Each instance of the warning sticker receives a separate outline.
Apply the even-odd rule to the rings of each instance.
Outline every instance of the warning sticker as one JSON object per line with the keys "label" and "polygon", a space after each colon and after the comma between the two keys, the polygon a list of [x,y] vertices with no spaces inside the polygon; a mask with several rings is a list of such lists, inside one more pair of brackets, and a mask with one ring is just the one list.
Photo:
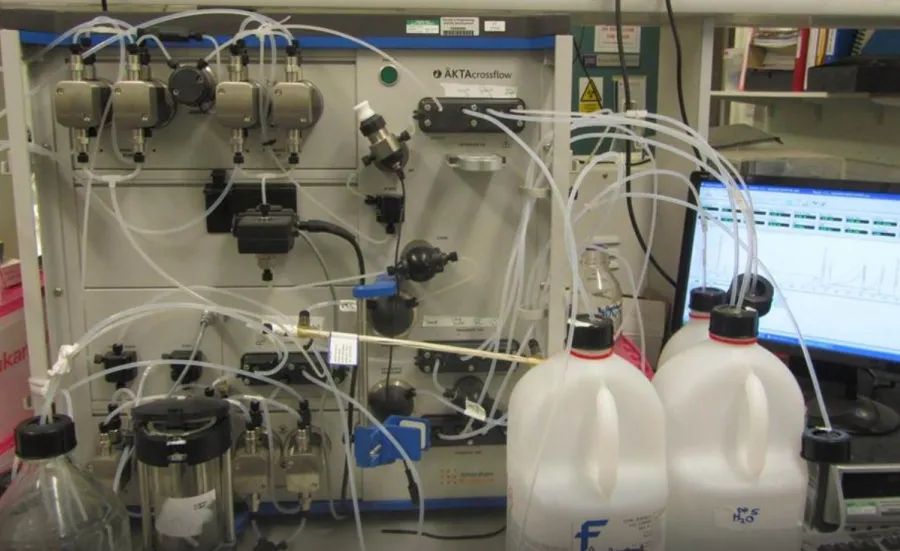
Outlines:
{"label": "warning sticker", "polygon": [[442,17],[440,20],[440,34],[443,36],[478,36],[480,31],[480,21],[478,17]]}
{"label": "warning sticker", "polygon": [[406,34],[415,34],[436,35],[440,34],[441,28],[439,19],[431,19],[427,20],[406,20]]}
{"label": "warning sticker", "polygon": [[590,113],[598,111],[603,108],[601,90],[603,86],[603,77],[582,77],[579,81],[579,112],[584,113]]}

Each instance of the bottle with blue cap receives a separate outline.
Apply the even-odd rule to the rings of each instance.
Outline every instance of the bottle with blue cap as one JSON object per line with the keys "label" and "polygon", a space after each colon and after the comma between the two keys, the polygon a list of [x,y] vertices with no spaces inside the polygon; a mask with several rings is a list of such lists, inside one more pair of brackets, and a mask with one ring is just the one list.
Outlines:
{"label": "bottle with blue cap", "polygon": [[700,343],[669,360],[653,381],[665,411],[669,489],[666,537],[666,551],[691,551],[719,549],[731,551],[795,551],[801,548],[809,469],[800,454],[805,425],[804,400],[797,381],[782,361],[757,343],[759,315],[756,309],[744,306],[719,305],[711,311],[708,341]]}
{"label": "bottle with blue cap", "polygon": [[572,334],[572,349],[559,352],[525,374],[515,387],[509,402],[507,448],[508,509],[507,550],[542,549],[642,549],[646,551],[663,551],[663,519],[667,496],[663,408],[649,380],[631,364],[613,353],[614,324],[607,318],[592,318],[584,313],[568,323]]}

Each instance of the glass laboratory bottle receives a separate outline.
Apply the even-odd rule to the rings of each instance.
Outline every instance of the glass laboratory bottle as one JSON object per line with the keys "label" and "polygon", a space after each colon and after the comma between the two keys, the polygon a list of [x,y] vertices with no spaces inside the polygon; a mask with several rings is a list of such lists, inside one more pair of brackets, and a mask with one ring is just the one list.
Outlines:
{"label": "glass laboratory bottle", "polygon": [[623,296],[621,287],[618,281],[612,273],[610,254],[604,246],[595,245],[585,249],[581,255],[579,262],[579,275],[588,297],[588,304],[591,311],[584,312],[584,305],[581,299],[576,299],[575,311],[612,320],[614,334],[618,332],[622,321],[622,310]]}
{"label": "glass laboratory bottle", "polygon": [[12,484],[0,500],[0,549],[8,551],[131,551],[131,538],[129,520],[125,508],[114,494],[74,464],[68,455],[77,446],[75,426],[69,416],[55,415],[45,424],[41,424],[38,416],[24,421],[15,428],[16,453],[22,463]]}

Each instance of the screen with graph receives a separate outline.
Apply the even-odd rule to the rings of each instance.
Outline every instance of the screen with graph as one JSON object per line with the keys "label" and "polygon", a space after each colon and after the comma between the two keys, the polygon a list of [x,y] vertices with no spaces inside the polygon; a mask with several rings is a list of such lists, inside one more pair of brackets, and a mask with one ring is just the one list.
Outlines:
{"label": "screen with graph", "polygon": [[[900,363],[900,335],[896,326],[900,318],[900,194],[870,193],[844,190],[766,185],[762,180],[750,185],[760,262],[771,272],[783,295],[776,294],[771,312],[760,320],[760,338],[787,344],[798,344],[797,335],[784,305],[790,306],[809,347]],[[715,224],[710,223],[706,247],[706,285],[727,290],[735,272],[735,241]],[[700,201],[710,214],[731,228],[735,220],[744,227],[743,217],[732,212],[727,189],[720,182],[702,182],[699,188]],[[687,284],[689,289],[700,286],[703,280],[703,236],[700,217],[696,217]],[[738,256],[740,271],[744,271],[747,251],[742,248]],[[738,232],[746,241],[746,230]]]}

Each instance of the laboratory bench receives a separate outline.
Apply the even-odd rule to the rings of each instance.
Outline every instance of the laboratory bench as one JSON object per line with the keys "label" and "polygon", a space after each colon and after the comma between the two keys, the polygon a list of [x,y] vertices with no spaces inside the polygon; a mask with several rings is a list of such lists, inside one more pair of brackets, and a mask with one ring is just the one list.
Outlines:
{"label": "laboratory bench", "polygon": [[[442,536],[462,536],[496,534],[489,538],[444,540],[425,537],[418,538],[414,535],[385,533],[381,530],[408,530],[415,533],[417,513],[363,513],[362,524],[367,551],[457,551],[461,549],[468,551],[495,551],[505,549],[505,532],[496,533],[506,525],[506,509],[477,510],[425,512],[425,532]],[[314,515],[308,520],[307,525],[286,551],[328,550],[345,551],[360,549],[353,515],[339,522],[329,516]],[[297,529],[298,521],[275,517],[261,517],[257,522],[261,535],[276,544],[290,537]],[[237,551],[256,551],[259,538],[249,526],[238,538]],[[135,541],[135,550],[140,550],[139,527]]]}

